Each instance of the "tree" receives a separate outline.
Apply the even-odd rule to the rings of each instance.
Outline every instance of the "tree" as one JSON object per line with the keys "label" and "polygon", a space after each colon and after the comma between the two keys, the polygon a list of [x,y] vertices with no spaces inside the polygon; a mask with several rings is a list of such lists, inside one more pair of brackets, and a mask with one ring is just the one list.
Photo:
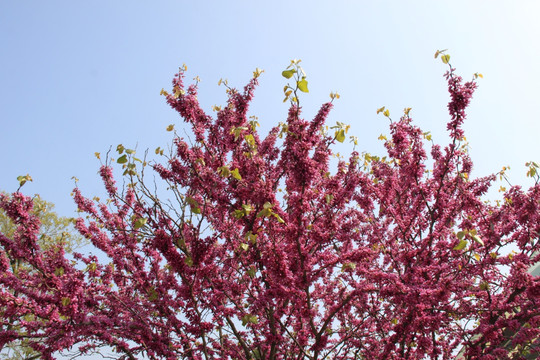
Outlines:
{"label": "tree", "polygon": [[[414,125],[408,108],[395,122],[386,108],[378,111],[390,120],[390,134],[384,141],[388,155],[381,157],[353,151],[348,159],[338,159],[335,169],[332,162],[332,145],[345,141],[349,126],[339,123],[329,128],[324,125],[337,94],[331,94],[332,101],[324,104],[311,122],[301,118],[300,94],[309,90],[306,76],[296,60],[282,74],[293,83],[284,88],[285,100],[291,103],[286,122],[276,126],[263,138],[258,132],[256,119],[248,117],[248,108],[261,72],[258,68],[242,92],[226,86],[229,100],[214,118],[206,114],[197,101],[197,85],[184,86],[185,66],[173,79],[172,93],[161,91],[170,106],[191,126],[193,139],[174,138],[174,146],[169,155],[156,149],[167,161],[150,164],[136,157],[135,151],[118,145],[118,160],[108,155],[100,170],[109,199],[104,202],[89,200],[76,187],[73,194],[79,210],[88,217],[77,219],[76,229],[104,254],[100,259],[95,255],[74,254],[77,264],[67,260],[61,248],[40,249],[36,240],[40,221],[30,213],[32,200],[18,193],[0,198],[0,205],[19,227],[13,236],[0,235],[1,301],[3,325],[0,344],[23,338],[47,360],[57,351],[77,346],[82,354],[111,345],[120,358],[185,359],[451,359],[463,348],[465,359],[518,359],[538,353],[540,281],[526,271],[539,260],[540,189],[536,163],[529,164],[534,185],[526,191],[516,185],[505,191],[502,202],[491,205],[482,198],[498,176],[504,177],[504,172],[474,179],[462,125],[477,82],[464,82],[449,64],[449,55],[437,52],[450,67],[445,76],[450,94],[448,130],[451,142],[443,147],[429,142],[431,136]],[[168,185],[166,190],[150,184],[144,173],[149,166]],[[13,274],[8,264],[15,259],[23,259],[33,270]],[[121,164],[126,187],[118,188],[114,179],[112,163]],[[15,322],[21,325],[17,332],[5,326]],[[28,314],[39,320],[26,321]]]}
{"label": "tree", "polygon": [[[54,204],[46,201],[37,196],[31,199],[32,205],[31,215],[37,217],[40,222],[39,235],[37,241],[41,249],[48,249],[60,245],[68,252],[70,252],[84,243],[82,236],[78,235],[73,227],[74,219],[60,216],[54,211]],[[0,356],[3,359],[39,359],[41,355],[25,345],[26,340],[21,339],[7,346]],[[6,214],[4,210],[0,209],[0,233],[9,238],[13,238],[17,231],[17,226]],[[25,264],[24,259],[20,259],[10,258],[10,269],[13,274],[18,274],[21,269],[25,268]],[[28,180],[32,180],[28,175],[21,177],[21,186]],[[18,326],[15,322],[7,324],[3,323],[8,329]],[[6,201],[12,200],[7,194],[3,193],[2,195]]]}

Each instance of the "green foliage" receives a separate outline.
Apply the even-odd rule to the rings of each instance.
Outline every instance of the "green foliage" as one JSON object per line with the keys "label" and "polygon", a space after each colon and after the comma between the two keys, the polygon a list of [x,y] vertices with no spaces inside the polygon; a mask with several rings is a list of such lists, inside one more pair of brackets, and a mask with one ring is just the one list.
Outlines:
{"label": "green foliage", "polygon": [[19,186],[21,187],[28,181],[33,181],[32,177],[28,174],[26,175],[22,175],[17,177],[17,181],[19,181]]}
{"label": "green foliage", "polygon": [[[308,84],[306,78],[306,74],[302,68],[299,64],[301,60],[294,59],[286,69],[282,72],[282,76],[288,79],[292,78],[294,75],[295,84],[294,86],[287,84],[283,89],[285,97],[283,101],[284,103],[288,100],[292,103],[298,103],[298,99],[297,92],[298,90],[305,93],[309,93]],[[340,95],[334,95],[335,97]]]}
{"label": "green foliage", "polygon": [[[84,245],[84,239],[74,231],[73,226],[74,222],[74,218],[63,217],[54,212],[54,204],[46,201],[37,195],[33,198],[34,204],[32,213],[40,218],[41,224],[40,242],[39,243],[40,247],[45,250],[57,244],[62,244],[66,252],[70,253],[76,248]],[[0,210],[0,232],[10,238],[12,237],[16,229],[15,225],[6,215],[3,210]]]}
{"label": "green foliage", "polygon": [[[34,215],[38,216],[41,222],[41,227],[39,241],[39,245],[41,249],[46,250],[58,245],[61,245],[68,254],[80,246],[84,245],[85,241],[73,228],[74,219],[60,216],[54,211],[54,204],[46,201],[36,195],[33,200],[34,204],[32,212]],[[23,343],[25,341],[16,341],[5,346],[0,355],[0,359],[7,360],[30,359],[37,359],[41,356]],[[0,232],[11,239],[16,230],[16,225],[8,218],[3,210],[0,210]],[[24,263],[19,261],[12,263],[14,273],[17,273],[20,268],[24,266]],[[54,272],[57,276],[61,275],[65,272],[61,266]],[[63,299],[63,304],[67,301]]]}

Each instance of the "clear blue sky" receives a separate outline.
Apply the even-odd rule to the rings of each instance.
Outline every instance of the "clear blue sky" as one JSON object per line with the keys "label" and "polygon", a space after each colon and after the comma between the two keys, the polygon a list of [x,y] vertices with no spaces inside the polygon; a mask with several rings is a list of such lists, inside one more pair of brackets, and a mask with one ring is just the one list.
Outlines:
{"label": "clear blue sky", "polygon": [[99,163],[93,155],[119,143],[142,150],[170,144],[172,135],[164,130],[169,123],[180,124],[180,120],[159,95],[161,88],[168,88],[173,75],[182,62],[188,65],[190,77],[201,76],[200,99],[210,113],[212,105],[224,103],[224,88],[216,85],[220,78],[228,78],[232,85],[241,87],[248,81],[256,67],[265,69],[251,112],[263,123],[263,131],[285,118],[287,107],[282,102],[282,89],[285,83],[280,73],[292,58],[301,58],[308,76],[310,91],[303,100],[306,117],[311,117],[332,90],[342,94],[329,120],[352,124],[351,134],[360,138],[360,150],[382,152],[376,137],[387,131],[387,120],[375,114],[376,109],[384,105],[397,117],[404,107],[411,107],[415,122],[433,133],[435,141],[446,141],[444,130],[448,118],[446,85],[442,76],[447,68],[432,56],[437,49],[449,48],[452,63],[467,80],[475,71],[485,74],[470,109],[466,129],[477,174],[496,172],[504,165],[512,165],[511,179],[515,183],[526,183],[524,163],[529,160],[540,160],[539,115],[540,4],[536,1],[231,1],[49,1],[0,1],[0,151],[3,155],[0,177],[0,189],[13,192],[18,186],[16,176],[29,173],[35,180],[22,188],[26,194],[40,193],[44,198],[55,203],[60,214],[71,215],[74,205],[69,195],[73,185],[72,176],[78,176],[83,193],[90,195],[103,193],[97,173]]}

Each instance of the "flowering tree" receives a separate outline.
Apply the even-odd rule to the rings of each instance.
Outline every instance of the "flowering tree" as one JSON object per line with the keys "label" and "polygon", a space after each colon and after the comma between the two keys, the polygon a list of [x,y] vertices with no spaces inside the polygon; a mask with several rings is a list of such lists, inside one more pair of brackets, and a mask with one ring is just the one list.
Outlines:
{"label": "flowering tree", "polygon": [[[31,215],[36,216],[39,220],[39,235],[37,239],[38,244],[41,249],[46,249],[52,246],[62,246],[68,253],[83,245],[83,238],[74,231],[73,226],[74,219],[59,216],[54,210],[54,204],[46,201],[35,195],[31,200]],[[18,341],[14,341],[5,346],[0,354],[0,359],[11,359],[15,360],[24,359],[39,359],[40,355],[24,344],[26,342],[21,339]],[[16,230],[16,226],[1,208],[0,211],[0,233],[8,237],[13,237]],[[12,258],[10,264],[12,273],[18,273],[25,265],[22,259]],[[32,181],[31,176],[27,175],[18,177],[21,185],[28,181]],[[8,196],[2,200],[9,202],[10,200]]]}
{"label": "flowering tree", "polygon": [[[85,198],[76,187],[74,197],[80,211],[88,217],[77,221],[77,230],[102,252],[101,256],[76,254],[74,261],[67,259],[61,247],[40,250],[36,239],[40,221],[31,213],[32,201],[19,193],[0,197],[0,207],[19,225],[13,236],[0,235],[0,277],[1,346],[22,339],[49,360],[57,351],[77,346],[81,353],[97,351],[103,346],[112,347],[121,359],[311,359],[451,359],[462,349],[464,359],[519,359],[537,355],[540,320],[540,280],[529,275],[526,269],[539,260],[540,196],[536,163],[530,163],[529,173],[536,184],[526,191],[516,186],[507,190],[501,203],[491,205],[482,199],[497,175],[473,179],[462,126],[476,82],[463,82],[451,66],[445,76],[450,94],[448,130],[451,142],[443,147],[433,143],[428,153],[429,135],[413,125],[408,108],[398,121],[391,120],[389,110],[379,109],[390,121],[390,134],[385,142],[387,156],[379,157],[355,152],[332,168],[332,145],[345,140],[348,127],[341,123],[329,128],[324,125],[333,103],[324,103],[312,122],[302,119],[299,93],[308,91],[306,77],[296,60],[282,74],[293,83],[285,86],[285,101],[291,102],[286,122],[273,128],[264,138],[257,131],[257,120],[247,117],[260,69],[242,92],[228,87],[229,101],[211,118],[199,106],[196,85],[184,86],[184,67],[174,79],[171,93],[163,91],[168,103],[192,129],[193,139],[176,138],[169,156],[157,148],[167,161],[150,165],[135,157],[135,151],[119,146],[116,161],[108,156],[100,170],[109,198],[106,202]],[[167,185],[167,198],[143,176],[149,165]],[[122,164],[126,186],[119,190],[113,177],[112,161]],[[23,261],[27,266],[15,273],[9,265],[14,261]],[[442,54],[443,62],[449,63],[449,55]]]}

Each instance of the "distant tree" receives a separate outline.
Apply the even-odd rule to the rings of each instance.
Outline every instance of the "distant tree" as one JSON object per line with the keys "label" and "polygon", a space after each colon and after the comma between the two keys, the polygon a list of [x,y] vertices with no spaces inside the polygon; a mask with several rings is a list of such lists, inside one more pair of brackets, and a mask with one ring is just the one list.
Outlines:
{"label": "distant tree", "polygon": [[[536,162],[528,166],[535,183],[528,191],[514,185],[505,191],[501,203],[488,204],[483,197],[499,174],[475,179],[463,131],[466,109],[477,85],[474,80],[464,83],[451,66],[445,76],[450,94],[448,131],[451,142],[443,147],[432,142],[429,134],[413,125],[408,107],[396,121],[384,107],[377,111],[390,120],[390,135],[382,137],[388,155],[381,157],[353,151],[349,158],[333,160],[332,146],[345,141],[349,127],[341,122],[329,128],[325,124],[333,102],[325,103],[311,122],[301,118],[300,94],[308,91],[307,79],[297,60],[282,73],[291,83],[284,87],[285,100],[291,103],[286,121],[261,138],[256,119],[248,117],[248,108],[261,71],[257,69],[243,92],[227,87],[228,101],[212,118],[199,105],[196,85],[184,87],[184,67],[174,79],[171,93],[163,91],[168,103],[192,128],[192,139],[176,138],[169,156],[157,149],[167,160],[150,166],[168,186],[162,190],[145,178],[146,160],[136,158],[135,151],[119,145],[116,161],[108,155],[100,171],[109,197],[104,203],[85,198],[77,187],[73,193],[79,209],[88,219],[77,219],[77,228],[104,256],[75,254],[77,265],[68,260],[60,246],[43,249],[39,246],[39,218],[32,213],[33,201],[19,193],[0,197],[0,206],[18,227],[12,236],[0,235],[0,303],[3,325],[0,335],[0,346],[21,339],[48,360],[57,351],[77,346],[82,354],[110,345],[121,359],[306,359],[453,359],[463,347],[465,359],[518,359],[538,353],[540,314],[540,281],[526,271],[539,260],[540,194]],[[113,175],[112,161],[122,165],[126,187],[118,190]],[[23,259],[28,268],[15,273],[9,263]],[[439,51],[444,63],[449,64],[449,55]]]}
{"label": "distant tree", "polygon": [[[54,211],[54,204],[45,201],[37,195],[31,199],[32,205],[31,215],[37,217],[40,221],[39,235],[37,241],[41,249],[46,250],[57,246],[61,246],[68,252],[70,252],[84,243],[84,239],[74,228],[74,219],[60,216]],[[41,355],[26,344],[28,340],[20,339],[7,345],[0,354],[0,359],[11,359],[15,360],[26,359],[39,359]],[[0,210],[0,233],[12,239],[18,231],[17,226],[2,208]],[[11,259],[10,264],[10,269],[13,274],[18,274],[21,269],[25,267],[25,263],[24,259]],[[16,322],[9,324],[4,323],[3,329],[18,328]],[[10,196],[4,193],[2,195],[6,200],[10,201]]]}

